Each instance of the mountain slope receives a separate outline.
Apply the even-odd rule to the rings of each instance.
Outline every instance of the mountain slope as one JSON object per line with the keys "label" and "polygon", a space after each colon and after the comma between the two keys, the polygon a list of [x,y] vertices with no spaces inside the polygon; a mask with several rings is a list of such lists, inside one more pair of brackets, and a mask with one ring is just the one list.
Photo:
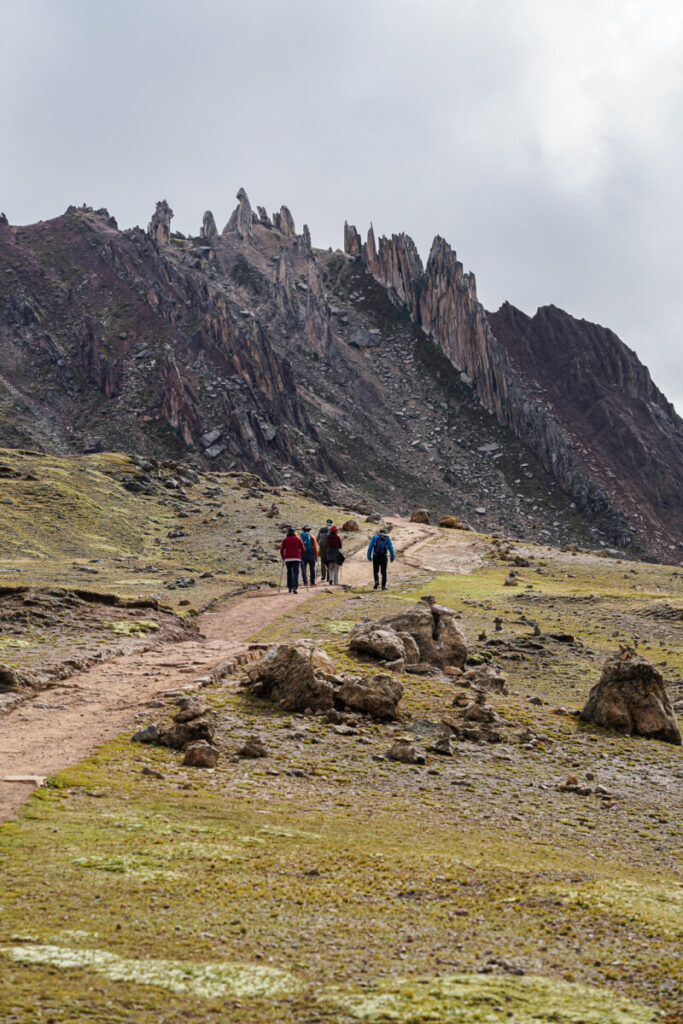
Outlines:
{"label": "mountain slope", "polygon": [[287,483],[341,503],[403,512],[421,504],[434,513],[455,512],[485,528],[562,543],[581,541],[671,557],[672,532],[653,539],[588,469],[559,418],[552,418],[492,332],[473,283],[444,241],[436,239],[426,270],[407,235],[362,245],[355,229],[346,227],[346,253],[313,249],[306,225],[300,234],[287,207],[270,217],[261,206],[254,212],[243,189],[222,233],[208,210],[194,239],[171,233],[171,207],[159,202],[147,230],[120,231],[107,211],[73,207],[56,219],[21,229],[0,221],[0,443],[57,452],[115,449],[161,458],[184,458],[198,465],[254,470],[270,482]]}
{"label": "mountain slope", "polygon": [[496,314],[488,314],[477,300],[475,275],[465,273],[452,248],[437,235],[424,269],[413,240],[403,234],[377,240],[371,227],[364,244],[355,228],[345,225],[345,252],[360,261],[399,307],[405,308],[473,387],[483,406],[526,443],[584,512],[611,517],[616,542],[628,548],[636,537],[646,550],[660,558],[677,559],[683,528],[683,422],[653,383],[646,368],[612,332],[572,317],[552,307],[540,311],[532,321],[507,304]]}

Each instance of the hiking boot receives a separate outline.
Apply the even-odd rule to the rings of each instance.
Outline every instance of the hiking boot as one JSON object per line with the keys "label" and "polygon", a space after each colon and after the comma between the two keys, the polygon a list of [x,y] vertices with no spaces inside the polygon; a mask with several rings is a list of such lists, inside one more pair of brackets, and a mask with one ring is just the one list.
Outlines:
{"label": "hiking boot", "polygon": [[374,588],[372,589],[378,589],[379,585],[379,581],[378,581],[374,583]]}
{"label": "hiking boot", "polygon": [[383,591],[386,590],[386,584],[383,584],[381,588]]}

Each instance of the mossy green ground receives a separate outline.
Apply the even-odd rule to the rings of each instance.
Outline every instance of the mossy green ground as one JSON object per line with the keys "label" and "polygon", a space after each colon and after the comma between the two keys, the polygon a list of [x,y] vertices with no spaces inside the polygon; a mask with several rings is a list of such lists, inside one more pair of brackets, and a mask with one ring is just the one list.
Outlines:
{"label": "mossy green ground", "polygon": [[[272,488],[248,474],[202,474],[197,484],[184,483],[185,499],[181,502],[173,490],[150,495],[131,493],[120,482],[125,475],[135,476],[139,471],[127,455],[108,453],[64,458],[0,449],[0,463],[21,476],[0,479],[0,505],[2,509],[0,583],[74,587],[118,594],[125,597],[159,594],[170,607],[199,609],[250,582],[278,583],[280,566],[277,546],[284,535],[281,524],[292,523],[298,530],[307,521],[316,529],[331,515],[341,523],[354,513],[327,506],[283,488]],[[169,591],[166,586],[180,576],[195,578],[194,586]],[[187,531],[187,537],[167,537],[180,528]],[[278,514],[271,519],[265,514],[275,503]],[[204,494],[211,487],[220,487],[222,494]]]}
{"label": "mossy green ground", "polygon": [[[429,753],[425,766],[403,766],[382,759],[393,738],[419,719],[436,720],[449,709],[455,688],[440,679],[405,676],[404,720],[395,725],[363,724],[349,736],[317,718],[289,715],[250,696],[230,680],[206,693],[217,719],[222,758],[213,772],[181,767],[179,754],[118,738],[35,793],[17,820],[0,827],[0,1020],[4,1023],[99,1021],[350,1022],[359,1020],[412,1022],[618,1024],[681,1020],[681,750],[669,745],[603,733],[555,711],[580,708],[617,640],[637,642],[674,682],[683,672],[677,611],[683,605],[680,574],[670,568],[537,551],[518,588],[502,587],[508,567],[494,558],[472,576],[444,576],[381,594],[365,590],[319,594],[262,632],[260,639],[316,636],[344,669],[356,664],[345,649],[348,626],[362,617],[386,614],[427,591],[458,610],[473,652],[494,657],[508,678],[509,694],[492,699],[500,715],[538,735],[538,745],[457,743],[453,759]],[[614,799],[557,791],[568,772],[605,787]],[[254,731],[264,737],[270,753],[266,760],[240,761],[234,751]],[[531,618],[546,635],[538,651],[520,643],[532,635]],[[575,634],[573,644],[547,638],[549,632]],[[494,616],[503,618],[503,631],[494,632]]]}

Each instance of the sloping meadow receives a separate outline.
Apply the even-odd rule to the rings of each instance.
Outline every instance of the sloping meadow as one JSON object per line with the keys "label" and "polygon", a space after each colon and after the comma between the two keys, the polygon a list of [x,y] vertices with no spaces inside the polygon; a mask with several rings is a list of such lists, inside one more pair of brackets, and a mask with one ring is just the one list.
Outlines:
{"label": "sloping meadow", "polygon": [[[451,712],[461,690],[452,677],[404,675],[403,720],[388,725],[361,720],[342,728],[315,716],[288,714],[249,695],[234,676],[205,693],[218,725],[219,763],[212,771],[184,768],[178,753],[121,737],[37,791],[18,819],[0,828],[0,1019],[15,1022],[135,1021],[412,1022],[618,1024],[681,1020],[680,959],[683,888],[680,877],[681,748],[605,733],[574,718],[617,641],[638,642],[674,683],[683,670],[676,614],[683,603],[677,570],[527,548],[532,557],[516,588],[503,586],[507,569],[493,553],[484,568],[469,576],[440,575],[425,585],[406,584],[389,592],[338,592],[298,606],[258,637],[264,641],[313,635],[345,671],[359,664],[348,652],[345,637],[356,620],[393,613],[427,592],[459,611],[473,662],[493,659],[508,678],[508,693],[489,697],[507,726],[503,743],[456,742],[451,758],[429,752],[429,726]],[[426,749],[425,765],[401,765],[385,759],[395,736],[408,735]],[[264,739],[269,757],[250,761],[237,758],[238,746],[255,731]],[[570,774],[586,785],[584,794],[559,788]]]}

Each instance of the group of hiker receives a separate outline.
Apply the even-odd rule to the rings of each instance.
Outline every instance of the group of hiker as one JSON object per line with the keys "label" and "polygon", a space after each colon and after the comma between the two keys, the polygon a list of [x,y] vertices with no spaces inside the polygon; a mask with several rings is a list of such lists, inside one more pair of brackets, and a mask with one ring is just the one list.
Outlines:
{"label": "group of hiker", "polygon": [[[320,580],[334,586],[339,584],[341,569],[345,559],[342,549],[343,543],[338,528],[329,518],[314,537],[308,524],[303,527],[300,534],[290,527],[280,546],[281,559],[286,567],[288,592],[296,594],[298,590],[300,570],[304,587],[316,586],[316,561],[320,559]],[[371,538],[367,551],[367,560],[373,563],[374,590],[380,586],[380,575],[382,590],[386,589],[388,560],[395,561],[395,552],[390,538],[386,529],[381,529]]]}

